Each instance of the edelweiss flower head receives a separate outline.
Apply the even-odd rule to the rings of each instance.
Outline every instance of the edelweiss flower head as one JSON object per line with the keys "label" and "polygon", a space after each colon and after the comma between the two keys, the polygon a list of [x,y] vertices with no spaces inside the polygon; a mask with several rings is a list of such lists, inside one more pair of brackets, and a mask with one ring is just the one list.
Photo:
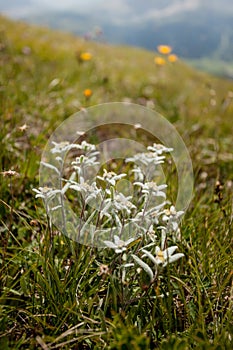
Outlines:
{"label": "edelweiss flower head", "polygon": [[77,170],[81,167],[80,166],[86,167],[89,166],[94,166],[99,164],[99,162],[95,160],[97,159],[95,155],[89,156],[82,155],[78,157],[76,157],[76,160],[71,163],[76,171]]}
{"label": "edelweiss flower head", "polygon": [[114,196],[113,200],[112,198],[109,198],[104,202],[109,203],[109,202],[111,203],[111,207],[117,211],[125,212],[129,215],[131,214],[131,210],[136,209],[136,206],[130,201],[132,198],[131,196],[125,197],[122,193],[118,193]]}
{"label": "edelweiss flower head", "polygon": [[173,254],[177,248],[177,246],[173,246],[161,251],[160,247],[156,247],[156,255],[155,260],[157,265],[163,264],[161,265],[164,267],[168,264],[172,263],[184,256],[184,254],[182,253]]}
{"label": "edelweiss flower head", "polygon": [[117,175],[117,174],[111,171],[112,172],[109,172],[105,169],[103,169],[103,175],[101,176],[97,176],[98,179],[104,182],[107,182],[109,185],[114,186],[115,186],[117,181],[126,176],[126,174],[121,174]]}
{"label": "edelweiss flower head", "polygon": [[96,150],[96,146],[93,144],[91,144],[87,142],[84,140],[84,142],[83,140],[79,146],[78,144],[79,148],[80,149],[86,151],[94,151]]}
{"label": "edelweiss flower head", "polygon": [[46,187],[39,187],[39,189],[37,189],[33,188],[33,191],[37,193],[36,194],[35,197],[37,198],[41,198],[45,199],[51,197],[54,193],[55,192],[52,188]]}
{"label": "edelweiss flower head", "polygon": [[159,156],[157,153],[153,152],[147,152],[143,153],[139,153],[132,157],[126,159],[126,162],[133,162],[138,165],[141,165],[148,166],[152,164],[154,165],[163,163],[165,156]]}
{"label": "edelweiss flower head", "polygon": [[119,254],[122,253],[127,250],[128,245],[134,241],[136,239],[134,238],[130,238],[129,240],[125,241],[121,240],[118,235],[114,235],[114,242],[110,241],[104,241],[104,244],[109,248],[111,248],[115,250],[115,253]]}
{"label": "edelweiss flower head", "polygon": [[92,200],[95,199],[96,199],[96,201],[98,196],[100,201],[103,199],[101,192],[102,192],[101,189],[98,188],[95,182],[94,182],[90,184],[87,183],[82,180],[80,183],[75,183],[70,185],[69,188],[81,193],[87,204],[88,203]]}
{"label": "edelweiss flower head", "polygon": [[147,147],[148,151],[154,152],[158,154],[159,155],[161,155],[163,153],[167,153],[173,151],[173,149],[171,148],[169,148],[161,144],[155,144],[154,142],[153,146],[149,146]]}
{"label": "edelweiss flower head", "polygon": [[178,223],[180,218],[183,214],[184,213],[183,211],[179,211],[177,212],[174,206],[171,206],[170,209],[166,209],[164,210],[164,214],[162,218],[163,221],[167,223],[167,227],[172,229],[173,231],[177,231],[178,229]]}
{"label": "edelweiss flower head", "polygon": [[142,189],[142,193],[149,194],[153,194],[158,197],[162,197],[166,198],[166,195],[164,191],[163,190],[167,188],[167,185],[160,185],[158,186],[155,181],[154,183],[153,181],[151,182],[142,183],[140,182],[135,182],[134,185],[140,186]]}
{"label": "edelweiss flower head", "polygon": [[70,151],[71,144],[67,141],[63,141],[65,142],[56,143],[58,142],[53,142],[51,143],[55,146],[51,149],[51,153],[64,153],[68,151],[69,149]]}

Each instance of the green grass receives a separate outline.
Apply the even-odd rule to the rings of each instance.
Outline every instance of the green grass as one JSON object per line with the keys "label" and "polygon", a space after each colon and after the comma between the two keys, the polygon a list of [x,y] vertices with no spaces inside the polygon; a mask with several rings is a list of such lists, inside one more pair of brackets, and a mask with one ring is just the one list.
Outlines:
{"label": "green grass", "polygon": [[[232,315],[232,274],[233,162],[232,147],[233,83],[194,70],[180,61],[160,67],[155,67],[153,53],[126,47],[116,47],[88,42],[69,35],[10,21],[2,16],[0,28],[0,48],[1,172],[12,169],[20,175],[11,177],[1,175],[1,189],[0,212],[1,217],[0,274],[0,349],[7,349],[217,349],[232,349],[233,320]],[[42,201],[35,200],[32,188],[38,187],[38,173],[41,154],[49,136],[62,121],[82,108],[105,102],[123,101],[127,100],[155,108],[174,124],[188,147],[193,163],[195,179],[195,188],[192,202],[181,225],[182,238],[178,248],[186,257],[165,271],[160,283],[147,291],[143,283],[140,290],[135,292],[132,285],[119,285],[119,272],[113,263],[108,276],[100,276],[98,267],[102,264],[111,264],[111,257],[104,251],[100,252],[69,240],[54,229],[49,229]],[[80,51],[92,52],[93,60],[79,64],[75,55]],[[87,87],[94,92],[88,101],[82,94]],[[157,292],[169,292],[169,297],[155,298]],[[25,132],[19,128],[25,124],[29,125]]]}

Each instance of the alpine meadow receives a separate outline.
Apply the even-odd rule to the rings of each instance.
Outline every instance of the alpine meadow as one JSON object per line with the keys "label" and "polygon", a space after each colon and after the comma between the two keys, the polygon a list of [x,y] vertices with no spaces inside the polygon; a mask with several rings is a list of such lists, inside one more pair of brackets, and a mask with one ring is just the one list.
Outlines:
{"label": "alpine meadow", "polygon": [[[163,42],[152,51],[125,46],[115,46],[12,20],[0,16],[0,107],[1,113],[0,194],[0,346],[1,350],[16,349],[92,349],[231,350],[233,346],[233,284],[232,280],[233,206],[233,81],[217,77],[194,69],[181,60],[175,49]],[[50,172],[58,173],[58,167],[41,161],[42,153],[50,136],[59,125],[77,112],[83,113],[91,107],[111,102],[120,102],[127,105],[133,104],[162,115],[177,131],[184,141],[192,161],[194,181],[191,203],[184,214],[174,207],[177,190],[177,175],[171,159],[173,150],[159,143],[148,133],[143,133],[138,123],[132,128],[102,126],[96,133],[80,134],[80,144],[53,143],[52,153],[59,164],[65,151],[69,151],[61,189],[40,188],[39,171],[41,164]],[[99,233],[102,229],[113,232],[112,239],[104,237],[102,248],[69,237],[52,223],[47,209],[51,203],[59,202],[49,210],[64,215],[64,207],[57,195],[67,198],[85,224],[68,228],[80,237],[88,230],[91,221]],[[99,164],[99,143],[108,138],[129,137],[145,144],[146,150],[124,159],[113,159],[99,169],[95,182],[86,184],[83,174]],[[157,182],[153,176],[161,166],[167,174],[165,182]],[[137,233],[135,238],[123,237],[122,232],[129,226]],[[132,196],[121,190],[127,181],[132,181]],[[152,169],[152,164],[156,172],[145,176],[145,170]]]}

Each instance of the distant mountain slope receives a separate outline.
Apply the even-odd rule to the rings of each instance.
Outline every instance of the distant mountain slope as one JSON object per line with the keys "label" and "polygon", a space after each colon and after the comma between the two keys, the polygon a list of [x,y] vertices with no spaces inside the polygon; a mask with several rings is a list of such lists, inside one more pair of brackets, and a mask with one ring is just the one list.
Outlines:
{"label": "distant mountain slope", "polygon": [[66,7],[64,2],[62,11],[59,2],[59,10],[56,10],[56,1],[49,2],[50,7],[46,8],[45,2],[41,3],[37,0],[23,0],[19,7],[19,2],[15,0],[8,3],[0,0],[0,9],[7,10],[13,16],[19,17],[33,23],[44,24],[51,27],[73,32],[79,35],[91,34],[96,26],[100,26],[103,32],[102,40],[112,43],[123,44],[138,46],[151,50],[155,50],[157,45],[163,43],[171,45],[180,57],[190,60],[198,60],[201,68],[203,59],[209,59],[223,63],[217,69],[212,69],[216,73],[222,73],[229,76],[233,75],[229,69],[224,71],[226,63],[233,68],[233,1],[229,0],[207,0],[203,1],[197,0],[150,0],[146,1],[136,0],[123,0],[95,1],[92,7],[87,1],[84,7],[80,6],[80,1],[75,2],[69,1]]}

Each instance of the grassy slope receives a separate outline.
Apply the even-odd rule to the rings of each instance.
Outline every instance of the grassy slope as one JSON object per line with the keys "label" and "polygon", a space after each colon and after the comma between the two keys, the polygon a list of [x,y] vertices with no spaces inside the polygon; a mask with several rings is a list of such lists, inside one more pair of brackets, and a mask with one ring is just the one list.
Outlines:
{"label": "grassy slope", "polygon": [[193,65],[192,66],[207,72],[218,75],[218,76],[225,77],[231,79],[232,79],[233,75],[233,63],[231,62],[225,62],[221,60],[217,59],[201,58],[203,59],[195,60],[187,60],[189,64]]}
{"label": "grassy slope", "polygon": [[[47,348],[45,344],[54,341],[58,344],[68,340],[79,339],[80,348],[104,348],[104,344],[111,344],[109,348],[119,348],[123,341],[130,343],[136,337],[138,344],[144,344],[146,331],[151,341],[151,348],[174,349],[186,349],[190,346],[199,349],[230,349],[232,326],[232,298],[231,272],[232,262],[231,248],[232,240],[232,195],[233,165],[232,148],[233,82],[218,79],[192,69],[181,62],[158,68],[153,61],[154,55],[146,51],[124,47],[114,47],[88,42],[70,35],[17,23],[1,18],[0,33],[0,60],[1,156],[1,170],[15,169],[21,176],[11,178],[1,176],[1,253],[0,264],[1,349]],[[177,128],[189,149],[193,162],[196,182],[193,201],[183,223],[182,231],[185,238],[180,247],[186,254],[186,259],[177,277],[177,297],[170,306],[157,306],[162,314],[156,314],[142,326],[142,335],[137,322],[126,318],[126,326],[116,318],[121,309],[116,304],[114,313],[106,315],[96,307],[95,303],[88,309],[87,305],[94,298],[87,285],[83,285],[84,297],[80,299],[81,305],[78,309],[75,298],[78,276],[88,272],[89,252],[74,243],[69,243],[64,247],[62,237],[56,236],[51,246],[48,241],[46,218],[41,203],[33,199],[32,188],[38,185],[38,168],[41,152],[49,135],[62,121],[80,108],[104,102],[122,101],[126,99],[136,103],[148,104],[168,118]],[[93,55],[92,61],[78,64],[75,56],[78,51],[90,51]],[[73,266],[62,279],[62,268],[68,257]],[[140,314],[141,310],[135,305],[128,309],[126,315]],[[90,100],[84,99],[83,92],[88,87],[94,91]],[[100,286],[90,274],[95,297]],[[80,329],[79,333],[72,329],[69,334],[63,333],[75,325]],[[218,193],[215,184],[218,179],[223,185]],[[94,329],[88,335],[92,341],[83,333],[85,328]],[[30,127],[24,132],[18,128],[26,123]],[[64,350],[74,345],[63,345]]]}

